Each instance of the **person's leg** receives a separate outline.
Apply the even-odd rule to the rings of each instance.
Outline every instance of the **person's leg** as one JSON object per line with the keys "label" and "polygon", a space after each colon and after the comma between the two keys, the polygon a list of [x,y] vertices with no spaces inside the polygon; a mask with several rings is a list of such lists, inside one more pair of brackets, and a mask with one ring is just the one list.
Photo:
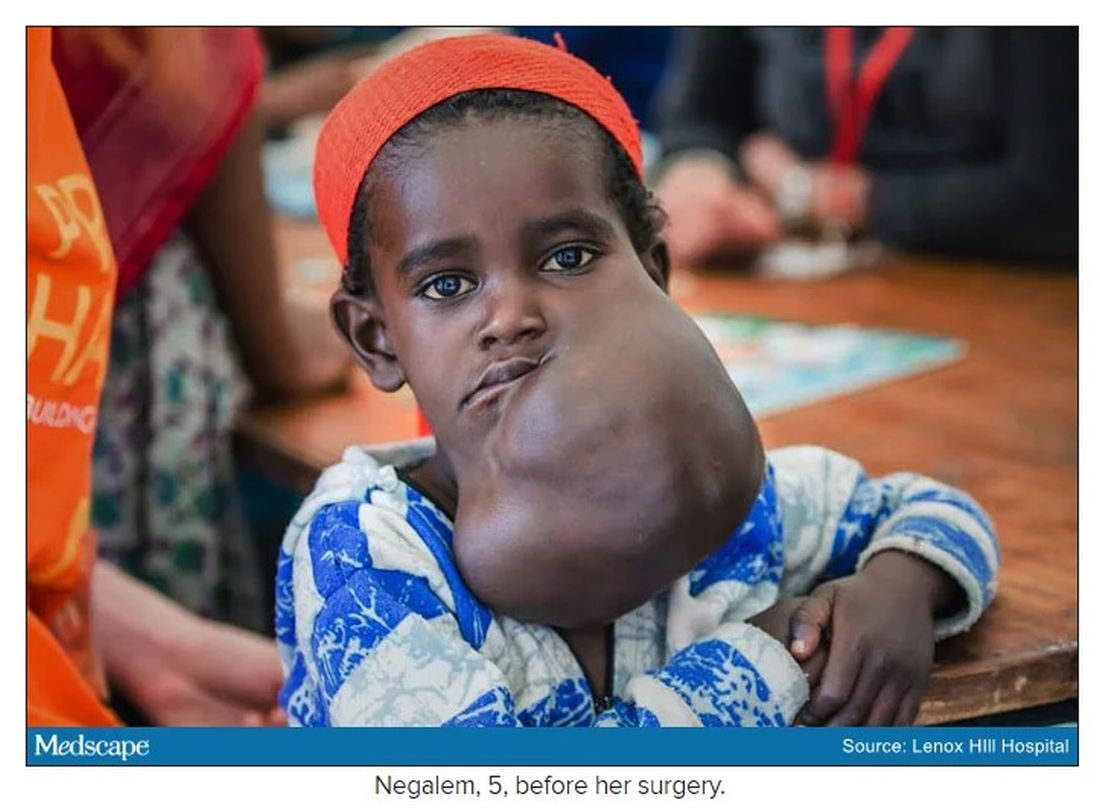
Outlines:
{"label": "person's leg", "polygon": [[206,274],[188,239],[178,234],[163,247],[135,289],[117,306],[112,338],[112,354],[100,412],[93,473],[93,518],[103,556],[196,613],[257,630],[271,627],[271,602],[265,600],[261,573],[243,515],[232,457],[232,425],[247,396],[247,384],[239,369],[229,330]]}
{"label": "person's leg", "polygon": [[198,613],[258,631],[270,625],[271,605],[264,605],[261,577],[244,516],[233,462],[232,439],[233,425],[248,396],[248,385],[237,361],[237,351],[207,273],[189,240],[178,233],[160,252],[150,276],[149,312],[151,385],[149,411],[152,428],[149,447],[150,475],[147,486],[148,524],[155,560],[150,569],[163,574],[169,595]]}

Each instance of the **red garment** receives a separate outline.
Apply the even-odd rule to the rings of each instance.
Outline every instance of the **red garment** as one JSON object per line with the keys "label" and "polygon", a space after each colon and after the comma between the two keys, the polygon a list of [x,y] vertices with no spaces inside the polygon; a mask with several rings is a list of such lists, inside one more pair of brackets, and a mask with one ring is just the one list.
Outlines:
{"label": "red garment", "polygon": [[117,299],[126,295],[207,185],[242,126],[256,98],[263,67],[263,55],[256,31],[245,28],[164,29],[58,29],[54,32],[53,57],[99,194],[118,265]]}
{"label": "red garment", "polygon": [[329,113],[319,136],[314,167],[314,189],[318,214],[341,263],[346,262],[347,236],[355,195],[369,165],[386,141],[401,127],[437,103],[462,92],[484,89],[511,89],[544,93],[578,107],[603,126],[627,153],[641,179],[643,171],[639,129],[627,105],[609,81],[584,62],[560,49],[517,37],[498,35],[477,35],[436,40],[413,49],[389,61],[360,81]]}

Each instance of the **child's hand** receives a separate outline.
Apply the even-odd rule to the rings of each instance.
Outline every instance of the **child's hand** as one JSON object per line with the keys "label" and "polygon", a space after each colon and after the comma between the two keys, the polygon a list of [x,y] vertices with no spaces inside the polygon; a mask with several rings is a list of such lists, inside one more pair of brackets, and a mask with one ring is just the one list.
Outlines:
{"label": "child's hand", "polygon": [[914,721],[933,662],[935,613],[944,610],[959,597],[953,581],[940,569],[916,557],[889,550],[874,556],[860,573],[820,585],[804,603],[813,615],[827,618],[830,637],[827,662],[819,685],[795,723],[836,726],[863,725],[908,725]]}
{"label": "child's hand", "polygon": [[831,603],[823,596],[814,596],[783,599],[762,612],[745,621],[758,627],[785,645],[803,669],[812,691],[817,687],[826,664],[828,648],[821,645],[827,635]]}

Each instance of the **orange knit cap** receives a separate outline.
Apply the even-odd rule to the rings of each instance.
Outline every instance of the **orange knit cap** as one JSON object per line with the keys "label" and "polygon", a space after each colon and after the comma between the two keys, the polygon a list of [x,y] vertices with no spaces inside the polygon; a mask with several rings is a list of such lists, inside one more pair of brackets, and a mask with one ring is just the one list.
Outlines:
{"label": "orange knit cap", "polygon": [[359,185],[371,162],[389,138],[408,122],[439,102],[465,91],[488,89],[525,90],[549,95],[579,108],[604,127],[627,153],[641,179],[643,175],[639,130],[626,103],[609,82],[586,63],[562,50],[518,37],[499,35],[476,35],[435,40],[389,60],[357,84],[330,112],[318,137],[314,167],[314,190],[318,214],[341,263],[346,262],[347,238],[351,214]]}

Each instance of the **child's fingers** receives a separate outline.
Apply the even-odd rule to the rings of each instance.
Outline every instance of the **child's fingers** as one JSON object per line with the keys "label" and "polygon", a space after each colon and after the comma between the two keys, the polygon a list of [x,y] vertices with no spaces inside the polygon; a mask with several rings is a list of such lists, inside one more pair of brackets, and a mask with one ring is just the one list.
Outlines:
{"label": "child's fingers", "polygon": [[821,724],[828,720],[846,704],[851,694],[860,670],[860,659],[852,647],[844,644],[844,640],[834,638],[822,678],[818,690],[804,709],[810,724]]}
{"label": "child's fingers", "polygon": [[849,691],[847,700],[839,708],[824,724],[828,727],[848,727],[864,724],[867,720],[867,715],[871,708],[871,702],[875,701],[875,697],[878,693],[880,682],[871,672],[869,664],[865,659],[859,670],[859,676],[853,688]]}
{"label": "child's fingers", "polygon": [[916,689],[912,689],[906,693],[899,704],[898,710],[893,723],[896,726],[909,726],[913,724],[918,714],[921,702],[922,691]]}
{"label": "child's fingers", "polygon": [[878,695],[883,684],[883,673],[872,661],[865,659],[861,665],[858,678],[847,700],[840,708],[825,724],[830,727],[865,725],[872,705]]}
{"label": "child's fingers", "polygon": [[835,590],[831,588],[816,590],[801,603],[792,615],[790,624],[791,652],[796,659],[802,661],[809,657],[817,650],[828,627],[832,613]]}
{"label": "child's fingers", "polygon": [[[808,682],[811,696],[820,683],[821,676],[827,663],[828,653],[827,649],[823,647],[814,652],[808,659],[800,664]],[[793,721],[793,725],[800,726],[819,724],[812,716],[806,714],[805,705]]]}
{"label": "child's fingers", "polygon": [[828,652],[825,647],[820,647],[806,660],[801,663],[802,669],[808,681],[811,692],[815,690],[819,684],[827,662]]}
{"label": "child's fingers", "polygon": [[888,680],[872,703],[866,722],[870,726],[889,726],[893,725],[899,709],[900,704],[907,690],[907,686],[903,683]]}

